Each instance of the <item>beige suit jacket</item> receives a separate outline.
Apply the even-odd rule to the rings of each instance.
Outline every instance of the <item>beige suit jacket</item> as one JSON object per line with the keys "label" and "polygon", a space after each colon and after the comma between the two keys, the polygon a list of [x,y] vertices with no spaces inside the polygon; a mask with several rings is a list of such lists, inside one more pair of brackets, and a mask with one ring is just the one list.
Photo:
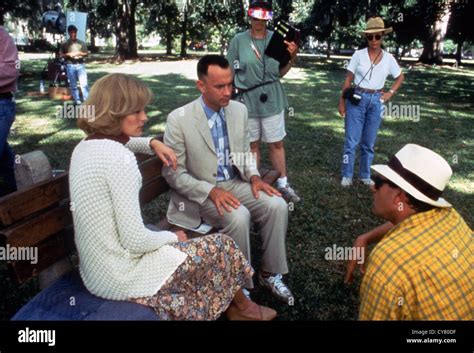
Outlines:
{"label": "beige suit jacket", "polygon": [[[163,175],[171,188],[171,198],[167,214],[167,218],[170,223],[190,228],[197,228],[201,222],[201,217],[199,211],[200,207],[206,200],[211,190],[216,186],[217,168],[222,156],[217,155],[206,115],[202,106],[201,99],[198,99],[170,113],[168,117],[164,137],[164,142],[173,149],[177,156],[178,166],[176,171],[167,167],[163,167]],[[229,105],[224,108],[230,147],[233,164],[236,168],[241,179],[249,182],[252,175],[259,175],[255,160],[250,152],[250,146],[247,108],[239,102],[231,101]]]}

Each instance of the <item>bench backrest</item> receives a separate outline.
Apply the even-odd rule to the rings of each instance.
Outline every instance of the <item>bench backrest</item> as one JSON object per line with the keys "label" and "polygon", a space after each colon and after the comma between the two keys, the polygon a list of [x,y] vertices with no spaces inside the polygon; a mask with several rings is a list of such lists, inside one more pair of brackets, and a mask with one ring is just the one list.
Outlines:
{"label": "bench backrest", "polygon": [[[37,247],[38,262],[34,264],[29,261],[18,261],[11,258],[7,263],[13,279],[20,284],[37,275],[46,268],[71,254],[75,249],[72,215],[70,208],[68,173],[66,172],[25,189],[0,198],[0,247],[11,254],[22,249]],[[142,206],[168,190],[169,186],[161,175],[162,162],[156,157],[147,155],[137,154],[136,156],[143,179],[143,184],[140,194],[140,202]]]}

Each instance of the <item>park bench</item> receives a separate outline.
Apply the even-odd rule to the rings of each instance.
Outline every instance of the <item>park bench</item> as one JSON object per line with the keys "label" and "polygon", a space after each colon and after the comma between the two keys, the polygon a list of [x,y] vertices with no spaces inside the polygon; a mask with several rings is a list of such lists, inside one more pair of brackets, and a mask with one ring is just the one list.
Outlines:
{"label": "park bench", "polygon": [[[74,232],[69,196],[68,173],[64,172],[24,189],[0,198],[0,246],[4,248],[38,248],[38,260],[36,264],[29,261],[9,261],[7,264],[10,276],[19,285],[38,276],[41,291],[15,314],[12,320],[155,320],[159,319],[151,308],[126,301],[114,301],[102,299],[89,293],[83,284],[77,269],[77,255],[74,242]],[[142,207],[169,190],[169,186],[161,175],[162,163],[156,156],[138,154],[136,155],[143,181],[140,193],[140,203]],[[272,185],[280,175],[277,171],[261,169],[262,179]],[[174,231],[178,228],[169,224],[165,219],[158,223],[157,229]]]}

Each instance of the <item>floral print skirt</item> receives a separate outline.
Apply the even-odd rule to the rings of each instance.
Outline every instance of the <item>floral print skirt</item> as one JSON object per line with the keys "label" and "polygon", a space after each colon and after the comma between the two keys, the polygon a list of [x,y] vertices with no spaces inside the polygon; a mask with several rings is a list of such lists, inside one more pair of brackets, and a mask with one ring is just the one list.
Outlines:
{"label": "floral print skirt", "polygon": [[224,234],[214,234],[170,245],[189,255],[160,289],[156,294],[150,297],[131,299],[131,301],[153,308],[160,319],[167,320],[216,320],[227,308],[238,291],[254,273],[252,268],[233,240]]}

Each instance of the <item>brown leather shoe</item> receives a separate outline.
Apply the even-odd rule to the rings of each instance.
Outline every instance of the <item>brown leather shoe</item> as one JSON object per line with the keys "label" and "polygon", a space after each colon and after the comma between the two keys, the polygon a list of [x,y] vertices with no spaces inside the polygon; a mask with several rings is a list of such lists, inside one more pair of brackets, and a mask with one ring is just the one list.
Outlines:
{"label": "brown leather shoe", "polygon": [[258,305],[260,317],[250,316],[237,308],[234,304],[231,304],[226,312],[227,319],[233,321],[270,321],[274,319],[277,315],[276,311],[270,308],[264,306]]}

